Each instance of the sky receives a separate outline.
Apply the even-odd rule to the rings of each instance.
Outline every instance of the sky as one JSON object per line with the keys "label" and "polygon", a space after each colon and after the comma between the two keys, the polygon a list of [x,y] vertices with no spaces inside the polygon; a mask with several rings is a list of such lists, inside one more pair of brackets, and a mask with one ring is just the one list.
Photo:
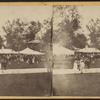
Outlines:
{"label": "sky", "polygon": [[82,17],[81,22],[83,25],[83,30],[86,32],[83,34],[88,34],[89,33],[85,26],[86,26],[91,18],[95,19],[98,18],[100,19],[100,6],[78,6],[79,13],[80,13]]}

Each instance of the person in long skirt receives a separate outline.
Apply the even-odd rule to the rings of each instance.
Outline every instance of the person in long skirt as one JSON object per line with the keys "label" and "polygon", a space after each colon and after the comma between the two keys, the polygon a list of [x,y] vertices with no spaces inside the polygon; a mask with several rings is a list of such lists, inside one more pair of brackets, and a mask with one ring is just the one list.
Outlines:
{"label": "person in long skirt", "polygon": [[83,60],[80,60],[80,70],[82,74],[83,72],[84,67],[85,69],[85,64]]}
{"label": "person in long skirt", "polygon": [[35,63],[35,56],[33,56],[32,61],[32,63]]}
{"label": "person in long skirt", "polygon": [[77,60],[74,61],[73,70],[77,71],[78,69],[78,65]]}

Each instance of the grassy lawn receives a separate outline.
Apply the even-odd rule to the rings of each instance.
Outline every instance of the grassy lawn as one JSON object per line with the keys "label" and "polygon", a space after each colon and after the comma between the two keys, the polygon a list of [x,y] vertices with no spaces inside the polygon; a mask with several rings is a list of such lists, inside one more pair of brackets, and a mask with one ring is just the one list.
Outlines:
{"label": "grassy lawn", "polygon": [[48,96],[50,95],[50,91],[51,87],[50,88],[51,84],[51,78],[50,73],[41,73],[39,74],[19,74],[13,75],[15,74],[11,75],[0,75],[0,96]]}
{"label": "grassy lawn", "polygon": [[100,96],[100,74],[75,74],[71,75],[54,75],[53,78],[53,83],[54,95],[57,96]]}

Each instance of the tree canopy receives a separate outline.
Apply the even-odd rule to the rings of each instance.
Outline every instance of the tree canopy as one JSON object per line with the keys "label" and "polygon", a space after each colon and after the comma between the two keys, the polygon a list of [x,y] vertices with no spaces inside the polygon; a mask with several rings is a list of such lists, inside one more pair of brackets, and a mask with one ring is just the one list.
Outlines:
{"label": "tree canopy", "polygon": [[6,43],[6,47],[13,49],[17,51],[24,49],[28,44],[27,43],[27,42],[35,39],[35,36],[38,31],[40,31],[41,26],[40,22],[30,21],[32,22],[26,23],[27,22],[20,20],[22,19],[17,18],[17,19],[12,20],[14,21],[9,21],[8,19],[7,23],[3,26],[3,29],[6,34],[5,36],[7,44]]}
{"label": "tree canopy", "polygon": [[98,19],[93,20],[95,19],[91,19],[89,22],[86,26],[89,31],[90,35],[89,33],[89,38],[91,42],[90,42],[89,46],[92,47],[94,47],[100,49],[100,19],[96,18]]}
{"label": "tree canopy", "polygon": [[[86,44],[87,39],[86,38],[84,34],[81,35],[80,33],[77,35],[75,35],[75,31],[79,30],[77,29],[83,29],[81,28],[80,19],[81,17],[78,11],[76,6],[62,6],[58,7],[60,6],[56,6],[54,7],[54,11],[55,21],[57,18],[57,16],[61,18],[62,18],[62,20],[60,19],[61,21],[58,22],[58,29],[55,29],[55,33],[54,36],[57,36],[58,40],[57,42],[60,41],[64,43],[61,43],[65,45],[65,47],[72,49],[75,47],[82,48],[84,48]],[[85,41],[83,41],[81,42],[81,41],[80,37],[81,38]],[[77,44],[76,46],[77,41],[78,43],[79,41],[80,43]],[[83,44],[79,44],[81,43],[82,43]],[[85,42],[83,43],[82,42]]]}

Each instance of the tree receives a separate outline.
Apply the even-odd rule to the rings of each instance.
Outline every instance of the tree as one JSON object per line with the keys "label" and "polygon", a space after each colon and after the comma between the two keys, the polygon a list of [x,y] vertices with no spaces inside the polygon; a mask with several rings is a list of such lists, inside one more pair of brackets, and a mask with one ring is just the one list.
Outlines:
{"label": "tree", "polygon": [[41,23],[40,22],[30,21],[29,23],[25,23],[27,22],[20,20],[22,19],[17,18],[16,20],[15,18],[12,22],[8,20],[6,24],[5,25],[4,27],[3,25],[3,30],[4,30],[6,34],[5,38],[6,36],[7,45],[5,45],[9,48],[13,49],[17,51],[19,51],[23,49],[28,46],[27,42],[28,42],[35,39],[35,36],[38,31],[40,31],[41,27]]}
{"label": "tree", "polygon": [[74,44],[73,45],[77,48],[84,48],[85,47],[87,43],[87,39],[84,34],[78,34],[74,37],[73,38],[73,42]]}
{"label": "tree", "polygon": [[4,45],[4,41],[2,37],[0,35],[0,50]]}
{"label": "tree", "polygon": [[40,22],[38,21],[39,22],[31,21],[28,26],[26,30],[25,31],[26,35],[25,33],[25,40],[28,41],[26,42],[31,41],[35,39],[35,35],[41,30],[41,26],[42,26]]}
{"label": "tree", "polygon": [[[81,47],[84,47],[79,44],[78,47],[75,43],[80,40],[80,44],[81,42],[82,44],[82,45],[86,43],[86,41],[82,41],[85,43],[82,43],[81,41],[82,40],[78,38],[84,38],[82,39],[85,40],[87,39],[84,39],[86,37],[82,35],[80,35],[82,36],[78,35],[76,37],[75,32],[76,31],[79,29],[81,29],[81,25],[80,20],[81,17],[76,6],[59,6],[61,7],[57,6],[57,8],[55,5],[54,10],[54,16],[55,20],[54,18],[55,23],[53,24],[57,23],[57,21],[58,21],[60,22],[58,22],[57,26],[59,28],[54,30],[58,32],[56,33],[55,31],[55,35],[52,36],[57,36],[59,42],[62,42],[63,45],[68,48],[73,49],[75,47],[83,48]],[[59,20],[56,21],[55,21],[57,18],[61,20],[60,21]]]}
{"label": "tree", "polygon": [[51,21],[53,20],[49,19],[48,20],[44,20],[44,26],[43,24],[44,30],[42,38],[43,42],[45,45],[49,45],[51,42],[52,36],[51,38],[52,32],[51,34],[52,30],[51,27],[53,26],[51,24],[53,23]]}
{"label": "tree", "polygon": [[94,47],[100,49],[100,19],[96,18],[98,19],[93,20],[95,19],[91,19],[89,22],[86,26],[89,31],[90,35],[89,33],[89,38],[91,42],[90,42],[89,46],[92,47]]}
{"label": "tree", "polygon": [[12,21],[12,22],[8,20],[6,24],[5,25],[4,27],[3,25],[3,29],[6,34],[5,38],[6,38],[7,43],[6,47],[13,49],[17,51],[21,50],[22,49],[24,45],[23,38],[24,26],[25,28],[26,24],[18,18]]}
{"label": "tree", "polygon": [[[36,34],[38,39],[40,40],[40,45],[39,49],[42,49],[39,51],[45,52],[46,61],[47,60],[49,59],[50,60],[52,56],[52,49],[51,51],[52,47],[51,48],[52,41],[52,37],[51,32],[52,34],[52,27],[51,29],[52,23],[52,22],[51,18],[47,18],[49,19],[45,19],[42,24],[41,26],[42,26],[41,30],[37,33],[39,34]],[[47,62],[47,63],[48,63],[49,62]]]}

